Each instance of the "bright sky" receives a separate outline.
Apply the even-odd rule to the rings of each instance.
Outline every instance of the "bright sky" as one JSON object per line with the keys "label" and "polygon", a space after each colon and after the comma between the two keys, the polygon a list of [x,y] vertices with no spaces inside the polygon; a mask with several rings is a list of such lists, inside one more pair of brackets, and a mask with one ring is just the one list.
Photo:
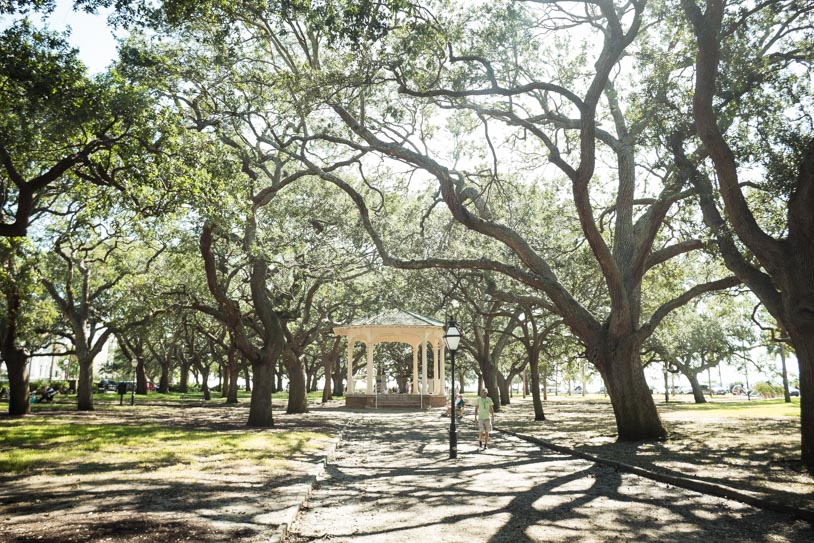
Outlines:
{"label": "bright sky", "polygon": [[87,66],[91,74],[103,71],[117,55],[115,39],[106,21],[109,10],[102,10],[99,15],[94,15],[73,11],[71,0],[58,0],[56,9],[48,20],[48,26],[54,30],[62,30],[71,27],[70,43],[79,50],[79,57]]}
{"label": "bright sky", "polygon": [[[74,12],[72,6],[72,0],[58,0],[56,9],[46,20],[46,26],[55,31],[64,31],[70,27],[71,31],[69,42],[79,50],[79,57],[87,66],[91,74],[99,73],[105,69],[117,55],[115,39],[106,21],[109,10],[103,10],[99,15],[92,15],[81,12]],[[0,28],[5,28],[14,20],[6,15],[0,18]],[[30,17],[39,26],[39,19],[35,17]]]}

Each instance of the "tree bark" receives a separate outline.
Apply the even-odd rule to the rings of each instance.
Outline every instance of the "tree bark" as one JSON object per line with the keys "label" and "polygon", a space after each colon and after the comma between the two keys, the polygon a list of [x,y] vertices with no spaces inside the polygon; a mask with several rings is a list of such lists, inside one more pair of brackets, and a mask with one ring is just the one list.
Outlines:
{"label": "tree bark", "polygon": [[792,326],[786,328],[795,350],[799,365],[800,385],[801,443],[801,460],[810,472],[814,473],[814,330],[801,326]]}
{"label": "tree bark", "polygon": [[148,395],[147,377],[145,369],[145,359],[143,355],[137,358],[137,363],[135,372],[136,374],[135,393],[139,395]]}
{"label": "tree bark", "polygon": [[209,376],[209,365],[205,363],[200,363],[201,371],[201,390],[203,394],[203,398],[206,402],[211,400],[211,392],[208,384]]}
{"label": "tree bark", "polygon": [[781,341],[779,345],[780,351],[781,362],[782,372],[782,376],[784,395],[784,403],[791,403],[791,398],[789,388],[788,374],[787,369],[785,353],[785,344]]}
{"label": "tree bark", "polygon": [[325,379],[322,398],[322,403],[325,403],[333,399],[332,394],[332,389],[334,388],[333,377],[333,368],[334,362],[331,357],[326,357],[324,360],[324,369]]}
{"label": "tree bark", "polygon": [[666,433],[645,378],[639,355],[638,344],[627,342],[616,342],[615,348],[606,348],[597,360],[596,364],[605,383],[612,405],[617,425],[619,441],[639,441],[653,439],[665,439]]}
{"label": "tree bark", "polygon": [[238,403],[238,386],[237,381],[240,369],[237,362],[237,351],[235,347],[231,345],[227,351],[226,372],[227,377],[225,386],[226,390],[226,404],[234,405]]}
{"label": "tree bark", "polygon": [[170,375],[169,368],[171,363],[169,357],[167,357],[161,361],[161,374],[159,382],[158,392],[165,394],[169,392],[169,385],[170,387],[169,376]]}
{"label": "tree bark", "polygon": [[685,373],[689,381],[693,392],[694,400],[696,404],[708,403],[704,395],[698,380],[698,374],[690,372]]}
{"label": "tree bark", "polygon": [[251,393],[252,391],[252,387],[251,383],[252,381],[249,370],[248,366],[244,369],[243,376],[244,374],[245,392]]}
{"label": "tree bark", "polygon": [[540,394],[539,363],[539,356],[532,356],[529,361],[529,365],[531,378],[531,393],[534,407],[535,421],[542,421],[546,420]]}
{"label": "tree bark", "polygon": [[249,416],[247,426],[254,427],[272,427],[274,424],[272,412],[272,387],[274,380],[274,364],[268,360],[261,361],[263,362],[252,363],[253,387],[253,391],[251,396]]}
{"label": "tree bark", "polygon": [[88,351],[84,346],[85,341],[83,337],[77,337],[75,346],[77,359],[79,367],[79,377],[77,383],[77,409],[80,411],[90,411],[94,410],[93,399],[93,359]]}
{"label": "tree bark", "polygon": [[500,402],[500,406],[509,405],[510,403],[510,398],[509,387],[508,383],[506,379],[500,371],[496,369],[494,373],[496,377],[497,387],[499,392]]}
{"label": "tree bark", "polygon": [[9,414],[13,416],[20,416],[30,413],[30,406],[29,375],[28,370],[29,358],[27,352],[23,349],[14,347],[9,349],[3,349],[3,356],[7,369],[9,381]]}
{"label": "tree bark", "polygon": [[307,401],[306,378],[305,372],[300,358],[289,350],[285,355],[285,361],[288,374],[289,385],[287,414],[303,413],[307,412]]}
{"label": "tree bark", "polygon": [[190,362],[184,358],[180,363],[180,374],[179,391],[182,393],[187,393],[189,389],[189,380]]}

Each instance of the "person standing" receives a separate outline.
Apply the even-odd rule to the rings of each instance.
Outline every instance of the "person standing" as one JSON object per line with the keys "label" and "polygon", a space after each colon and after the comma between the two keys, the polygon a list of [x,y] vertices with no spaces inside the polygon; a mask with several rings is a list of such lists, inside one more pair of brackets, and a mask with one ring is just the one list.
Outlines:
{"label": "person standing", "polygon": [[488,447],[489,434],[492,429],[492,422],[495,415],[492,399],[488,395],[488,390],[483,388],[477,401],[475,411],[475,417],[478,425],[479,435],[479,451],[482,446],[484,450]]}

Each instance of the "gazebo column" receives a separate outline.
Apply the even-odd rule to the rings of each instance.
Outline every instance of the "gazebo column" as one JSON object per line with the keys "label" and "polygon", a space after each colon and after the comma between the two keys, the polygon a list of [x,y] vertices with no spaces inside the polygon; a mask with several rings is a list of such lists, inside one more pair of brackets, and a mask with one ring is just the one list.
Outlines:
{"label": "gazebo column", "polygon": [[375,344],[370,340],[366,343],[367,365],[367,394],[374,394],[374,378],[373,357],[373,353],[375,348]]}
{"label": "gazebo column", "polygon": [[412,347],[413,363],[412,380],[412,384],[411,391],[413,394],[418,393],[418,345],[414,344]]}
{"label": "gazebo column", "polygon": [[427,375],[428,371],[427,366],[428,362],[427,357],[427,346],[426,333],[424,336],[424,340],[422,343],[422,373],[421,394],[428,394],[427,387]]}
{"label": "gazebo column", "polygon": [[439,370],[439,394],[446,395],[445,386],[445,367],[444,348],[443,341],[439,341],[437,349],[440,369]]}
{"label": "gazebo column", "polygon": [[355,390],[353,375],[353,349],[355,340],[348,336],[347,355],[347,394],[353,394]]}

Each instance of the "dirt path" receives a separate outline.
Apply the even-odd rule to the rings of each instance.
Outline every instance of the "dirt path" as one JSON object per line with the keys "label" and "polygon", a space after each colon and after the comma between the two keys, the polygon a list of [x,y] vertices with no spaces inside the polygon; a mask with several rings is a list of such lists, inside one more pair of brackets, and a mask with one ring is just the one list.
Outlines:
{"label": "dirt path", "polygon": [[415,542],[628,541],[684,542],[689,541],[814,541],[814,531],[808,524],[734,502],[679,489],[546,450],[498,432],[489,450],[478,453],[474,425],[467,418],[459,434],[458,460],[448,460],[448,419],[437,418],[437,412],[423,413],[364,412],[357,415],[345,431],[344,438],[323,477],[293,526],[287,541],[294,543],[321,541],[388,542]]}

